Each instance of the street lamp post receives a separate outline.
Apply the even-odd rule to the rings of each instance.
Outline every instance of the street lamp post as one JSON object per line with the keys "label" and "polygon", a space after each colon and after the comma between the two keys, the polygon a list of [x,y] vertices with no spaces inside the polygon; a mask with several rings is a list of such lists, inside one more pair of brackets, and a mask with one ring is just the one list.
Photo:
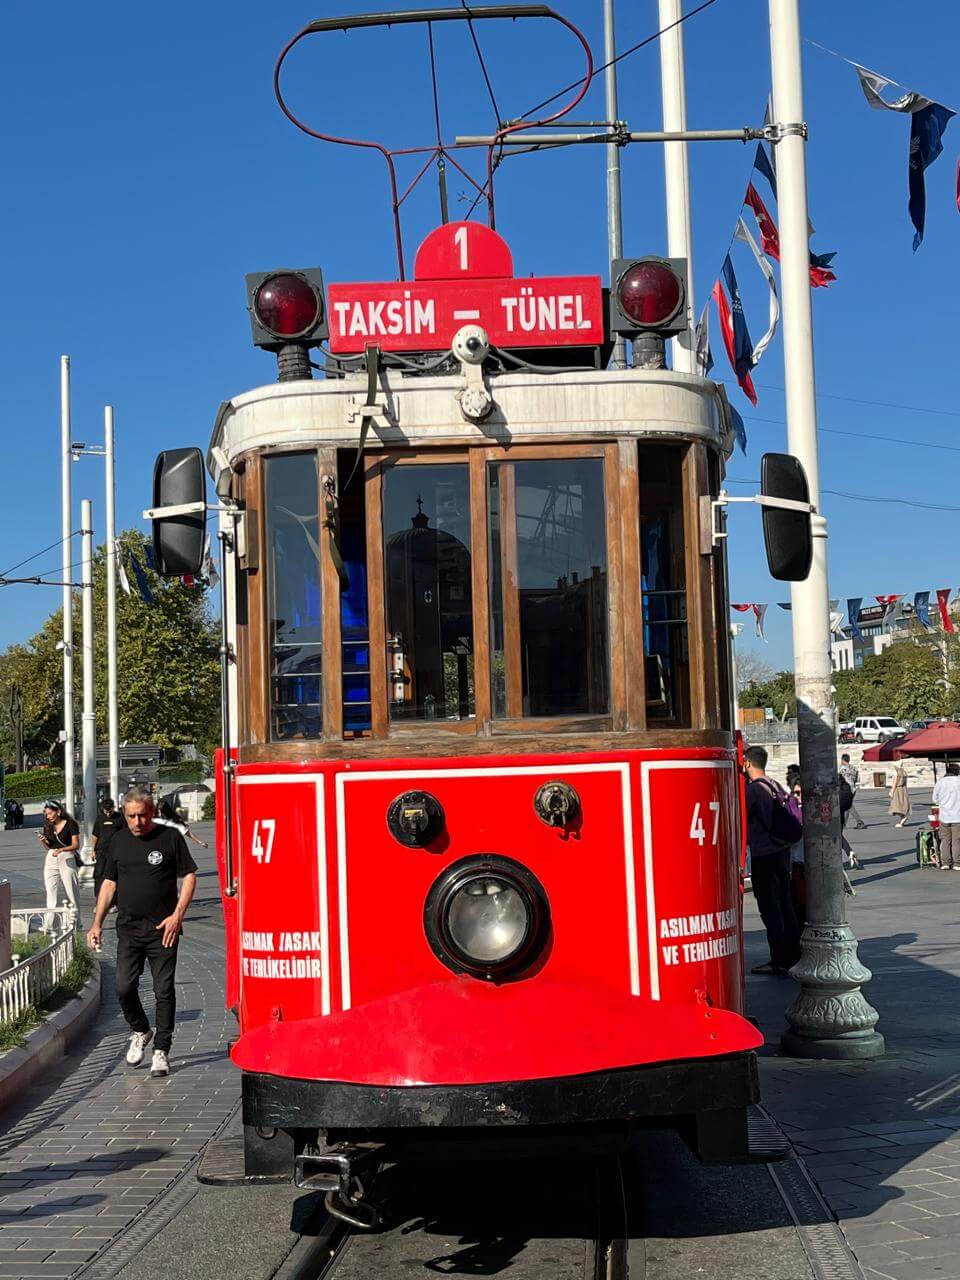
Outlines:
{"label": "street lamp post", "polygon": [[827,568],[827,524],[819,510],[820,503],[805,165],[805,147],[798,0],[769,0],[769,14],[780,228],[784,360],[789,450],[803,463],[809,483],[814,541],[813,563],[808,579],[791,585],[793,642],[798,719],[798,741],[804,804],[804,840],[806,916],[801,959],[791,972],[801,985],[799,994],[786,1013],[789,1029],[782,1038],[783,1051],[794,1056],[840,1059],[866,1059],[882,1054],[884,1039],[874,1029],[879,1017],[860,990],[871,975],[858,959],[856,938],[846,921],[841,852],[836,751],[836,717],[831,694],[832,674],[829,650],[830,613]]}
{"label": "street lamp post", "polygon": [[73,663],[72,534],[71,453],[70,449],[71,421],[70,356],[61,356],[61,473],[62,505],[62,639],[61,644],[63,655],[63,728],[62,733],[64,752],[65,804],[68,812],[73,812],[75,803],[75,749]]}
{"label": "street lamp post", "polygon": [[96,817],[96,741],[94,667],[93,544],[92,503],[85,498],[81,503],[82,583],[82,688],[83,694],[82,731],[83,823],[82,853],[86,861],[92,857],[92,830]]}

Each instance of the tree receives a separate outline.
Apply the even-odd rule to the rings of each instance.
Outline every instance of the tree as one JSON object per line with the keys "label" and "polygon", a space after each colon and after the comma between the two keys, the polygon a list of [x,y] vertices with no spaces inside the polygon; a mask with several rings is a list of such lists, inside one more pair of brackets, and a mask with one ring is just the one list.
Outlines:
{"label": "tree", "polygon": [[738,693],[752,685],[761,684],[770,680],[774,677],[775,673],[773,666],[763,658],[761,654],[754,651],[749,651],[742,653],[737,652],[736,663],[737,685]]}
{"label": "tree", "polygon": [[755,682],[743,690],[738,703],[742,708],[759,707],[770,707],[778,718],[782,718],[785,710],[788,718],[796,718],[796,698],[793,672],[781,672],[771,678],[764,681]]}
{"label": "tree", "polygon": [[903,640],[891,644],[879,654],[866,657],[860,670],[837,672],[834,678],[839,718],[847,721],[864,715],[893,715],[900,719],[909,720],[940,715],[951,708],[954,694],[951,688],[944,686],[944,663],[941,655],[932,645]]}
{"label": "tree", "polygon": [[[154,601],[148,607],[135,588],[129,596],[118,589],[117,608],[118,652],[118,715],[121,740],[152,742],[167,747],[194,743],[206,753],[216,744],[219,731],[219,637],[204,585],[188,588],[178,580],[164,580],[145,566],[142,535],[133,530],[120,535],[124,549],[137,555]],[[62,610],[56,610],[29,642],[10,646],[0,657],[0,710],[9,704],[10,685],[16,683],[21,689],[24,707],[25,749],[28,758],[48,761],[56,750],[63,718],[62,657],[56,646],[62,636]],[[95,690],[98,742],[106,741],[108,724],[106,644],[106,558],[103,546],[96,551],[94,565]],[[82,680],[81,591],[74,592],[75,708],[79,728]],[[12,739],[8,717],[0,712],[0,748],[6,761],[12,761]]]}

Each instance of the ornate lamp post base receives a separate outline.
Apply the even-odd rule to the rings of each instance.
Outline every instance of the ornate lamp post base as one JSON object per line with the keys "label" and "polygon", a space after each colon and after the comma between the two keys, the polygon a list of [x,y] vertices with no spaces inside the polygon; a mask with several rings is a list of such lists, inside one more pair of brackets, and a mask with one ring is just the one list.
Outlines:
{"label": "ornate lamp post base", "polygon": [[802,957],[790,974],[800,982],[800,992],[786,1014],[790,1028],[781,1038],[782,1051],[788,1056],[840,1060],[866,1060],[881,1056],[885,1050],[884,1037],[874,1029],[879,1017],[859,988],[873,976],[857,957],[857,940],[847,924],[822,927],[807,924],[802,935]]}

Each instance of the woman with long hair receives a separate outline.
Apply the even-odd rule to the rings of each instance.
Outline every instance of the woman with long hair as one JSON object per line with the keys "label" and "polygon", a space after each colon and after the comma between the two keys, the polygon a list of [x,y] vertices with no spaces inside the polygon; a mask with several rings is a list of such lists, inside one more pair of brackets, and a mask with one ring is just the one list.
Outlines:
{"label": "woman with long hair", "polygon": [[[44,805],[44,826],[37,836],[46,851],[44,862],[44,879],[47,909],[58,907],[59,892],[61,885],[71,911],[74,927],[80,926],[77,852],[79,848],[80,836],[79,824],[58,801],[48,800]],[[53,918],[48,916],[48,923]]]}

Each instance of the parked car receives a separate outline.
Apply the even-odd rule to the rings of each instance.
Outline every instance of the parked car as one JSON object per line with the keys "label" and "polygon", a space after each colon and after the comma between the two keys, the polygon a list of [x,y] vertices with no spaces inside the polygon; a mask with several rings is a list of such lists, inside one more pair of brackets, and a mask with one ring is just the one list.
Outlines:
{"label": "parked car", "polygon": [[922,719],[909,722],[905,727],[908,732],[912,732],[924,730],[934,724],[939,723],[937,720],[931,718],[927,719]]}
{"label": "parked car", "polygon": [[855,741],[855,735],[854,722],[848,722],[839,725],[838,741],[842,744],[848,744]]}
{"label": "parked car", "polygon": [[905,731],[902,725],[895,718],[887,716],[865,716],[856,718],[854,725],[854,741],[858,743],[869,742],[880,742],[903,735]]}

